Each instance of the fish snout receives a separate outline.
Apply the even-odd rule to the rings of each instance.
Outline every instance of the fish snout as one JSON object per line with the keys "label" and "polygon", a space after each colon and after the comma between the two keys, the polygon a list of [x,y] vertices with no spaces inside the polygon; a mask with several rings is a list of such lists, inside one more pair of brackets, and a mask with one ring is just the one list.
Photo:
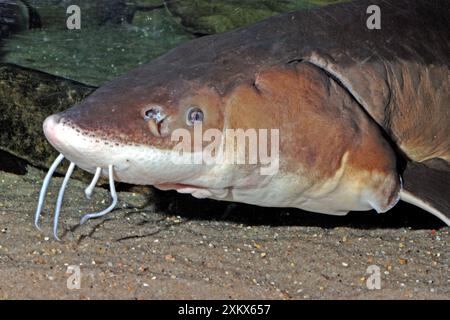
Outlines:
{"label": "fish snout", "polygon": [[53,114],[53,115],[48,116],[45,120],[43,124],[43,130],[46,137],[49,142],[58,150],[61,143],[61,142],[58,138],[58,134],[57,129],[61,120],[61,116],[57,114]]}
{"label": "fish snout", "polygon": [[92,139],[88,140],[87,134],[82,132],[80,128],[76,124],[71,121],[70,117],[66,117],[65,114],[54,114],[49,116],[44,120],[43,129],[45,136],[50,144],[66,158],[72,162],[76,163],[80,167],[89,172],[94,172],[97,167],[102,167],[106,173],[106,169],[110,163],[108,162],[109,158],[105,156],[104,147],[101,150],[102,144],[93,144]]}

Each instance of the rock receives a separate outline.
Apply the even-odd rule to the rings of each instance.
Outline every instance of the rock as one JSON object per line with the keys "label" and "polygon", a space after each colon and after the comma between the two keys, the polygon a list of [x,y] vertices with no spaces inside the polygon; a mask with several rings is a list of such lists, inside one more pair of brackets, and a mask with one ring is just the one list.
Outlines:
{"label": "rock", "polygon": [[[149,32],[153,32],[156,35],[158,32],[167,37],[165,41],[171,41],[171,39],[175,39],[179,38],[183,40],[192,38],[184,29],[175,19],[165,7],[160,9],[138,9],[135,13],[132,21],[132,25],[140,28]],[[149,8],[148,6],[143,8]]]}
{"label": "rock", "polygon": [[[99,17],[101,24],[110,23],[116,24],[125,23],[131,23],[134,19],[136,15],[143,12],[147,12],[159,9],[163,9],[165,6],[163,0],[136,0],[132,1],[128,0],[98,0],[96,8],[97,8],[97,16]],[[133,25],[137,25],[134,22]]]}
{"label": "rock", "polygon": [[95,88],[80,83],[12,65],[0,65],[0,128],[0,148],[26,160],[33,165],[41,167],[48,167],[58,154],[46,140],[42,131],[42,123],[48,115],[64,110],[81,100]]}
{"label": "rock", "polygon": [[135,3],[138,7],[143,8],[159,7],[160,6],[164,7],[164,0],[134,0]]}
{"label": "rock", "polygon": [[8,36],[14,33],[23,31],[41,26],[40,18],[36,10],[26,3],[27,2],[16,0],[0,0],[0,39]]}
{"label": "rock", "polygon": [[[89,28],[104,25],[112,25],[117,24],[130,23],[133,19],[135,12],[140,11],[147,11],[164,8],[164,0],[98,0],[94,1],[90,0],[79,0],[75,2],[68,0],[31,0],[30,3],[42,17],[44,28],[54,28],[66,30],[66,20],[69,15],[65,12],[69,6],[75,4],[80,7],[81,15],[81,28]],[[0,0],[1,1],[11,1],[9,0]]]}
{"label": "rock", "polygon": [[250,1],[228,0],[179,0],[175,1],[166,1],[166,5],[173,14],[181,19],[181,23],[191,32],[198,35],[219,33],[248,25],[270,16],[289,11],[333,3],[342,2],[344,0],[286,0],[282,1],[268,0]]}
{"label": "rock", "polygon": [[134,3],[129,1],[123,0],[98,0],[96,4],[96,14],[99,20],[99,24],[103,24],[112,23],[110,24],[131,23],[134,13],[136,9]]}

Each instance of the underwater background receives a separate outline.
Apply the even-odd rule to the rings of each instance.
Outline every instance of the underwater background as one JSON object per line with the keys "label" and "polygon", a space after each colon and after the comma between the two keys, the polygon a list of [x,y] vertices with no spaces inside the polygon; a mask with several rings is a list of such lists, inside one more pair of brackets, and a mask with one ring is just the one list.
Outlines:
{"label": "underwater background", "polygon": [[[3,44],[3,61],[28,67],[82,82],[86,84],[97,86],[131,69],[149,61],[182,43],[196,37],[223,32],[246,26],[269,16],[298,9],[314,7],[344,1],[334,0],[168,0],[80,0],[76,1],[58,0],[41,0],[15,1],[8,0],[0,6],[16,7],[15,18],[19,32],[11,35]],[[81,8],[81,30],[69,30],[66,26],[67,13],[65,8],[74,4]]]}

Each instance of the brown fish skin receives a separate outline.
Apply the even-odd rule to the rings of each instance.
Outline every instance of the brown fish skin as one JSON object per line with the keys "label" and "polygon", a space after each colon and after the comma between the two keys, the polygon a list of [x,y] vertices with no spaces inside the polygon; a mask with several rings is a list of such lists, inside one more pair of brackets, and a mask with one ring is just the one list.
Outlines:
{"label": "brown fish skin", "polygon": [[[135,183],[178,186],[217,191],[222,199],[272,206],[291,206],[324,213],[342,214],[350,210],[369,210],[386,211],[398,202],[400,187],[399,171],[396,165],[398,158],[388,140],[403,152],[405,157],[418,161],[438,158],[448,161],[450,153],[449,89],[448,68],[449,54],[448,1],[358,1],[291,13],[267,19],[251,27],[224,34],[200,38],[180,46],[150,63],[132,71],[100,88],[79,105],[48,119],[43,126],[46,136],[55,147],[82,168],[90,171],[113,163],[117,180]],[[203,128],[276,128],[280,130],[280,172],[272,177],[258,177],[255,166],[211,167],[175,167],[168,162],[168,155],[176,143],[169,138],[174,129],[183,128],[192,131],[185,120],[187,110],[193,105],[201,107],[205,115]],[[380,5],[382,14],[382,30],[368,30],[366,26],[366,8],[374,4]],[[145,111],[155,106],[160,107],[166,118],[159,124],[164,134],[155,134],[155,125],[142,120]]]}
{"label": "brown fish skin", "polygon": [[[274,68],[260,73],[253,84],[242,85],[233,90],[232,97],[226,107],[226,120],[228,128],[280,128],[280,152],[281,156],[280,175],[293,173],[302,178],[302,186],[296,190],[297,194],[312,192],[317,195],[323,186],[339,179],[339,184],[345,185],[347,189],[356,194],[364,191],[376,194],[377,211],[385,211],[396,203],[400,185],[397,172],[396,157],[392,149],[383,137],[377,125],[372,122],[353,99],[332,79],[328,77],[318,68],[308,63],[294,63],[282,68]],[[336,172],[345,167],[343,175],[336,178]]]}

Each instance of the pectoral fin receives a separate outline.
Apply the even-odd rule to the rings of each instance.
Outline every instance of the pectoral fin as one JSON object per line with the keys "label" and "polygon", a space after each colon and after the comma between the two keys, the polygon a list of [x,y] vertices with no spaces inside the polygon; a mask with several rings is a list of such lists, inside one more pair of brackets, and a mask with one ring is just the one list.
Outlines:
{"label": "pectoral fin", "polygon": [[400,195],[402,200],[419,207],[429,212],[437,217],[449,226],[450,226],[450,171],[432,168],[424,164],[413,162],[409,162],[403,174],[404,185]]}

